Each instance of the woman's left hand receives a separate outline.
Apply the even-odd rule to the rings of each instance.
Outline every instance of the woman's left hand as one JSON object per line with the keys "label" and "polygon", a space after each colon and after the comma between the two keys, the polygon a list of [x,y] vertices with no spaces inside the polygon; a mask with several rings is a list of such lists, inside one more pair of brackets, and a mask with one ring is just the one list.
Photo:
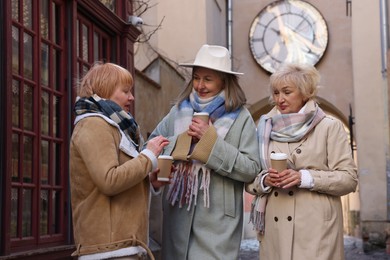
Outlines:
{"label": "woman's left hand", "polygon": [[210,126],[209,123],[204,122],[202,119],[198,118],[193,118],[192,121],[191,125],[189,126],[188,135],[192,136],[194,142],[198,142],[201,138],[206,132]]}
{"label": "woman's left hand", "polygon": [[279,187],[285,189],[290,188],[296,185],[297,186],[299,186],[301,183],[301,173],[298,171],[297,171],[290,169],[286,169],[279,173],[279,181],[277,185]]}

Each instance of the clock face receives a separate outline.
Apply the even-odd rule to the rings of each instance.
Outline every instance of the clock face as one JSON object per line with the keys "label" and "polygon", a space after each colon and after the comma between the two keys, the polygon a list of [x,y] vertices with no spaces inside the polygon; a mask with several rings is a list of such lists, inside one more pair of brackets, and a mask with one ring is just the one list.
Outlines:
{"label": "clock face", "polygon": [[249,40],[250,48],[254,58],[261,67],[269,72],[273,73],[281,63],[287,62],[292,63],[302,63],[314,65],[321,59],[326,49],[328,42],[328,31],[326,23],[321,14],[313,6],[306,2],[295,0],[280,0],[272,3],[265,7],[255,18],[250,29]]}

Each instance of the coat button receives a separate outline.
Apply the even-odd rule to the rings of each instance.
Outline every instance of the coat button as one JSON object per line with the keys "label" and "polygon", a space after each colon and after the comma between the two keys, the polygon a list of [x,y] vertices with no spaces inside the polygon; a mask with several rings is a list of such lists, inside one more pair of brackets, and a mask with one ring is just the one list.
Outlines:
{"label": "coat button", "polygon": [[278,218],[276,217],[274,217],[274,221],[277,222],[278,222]]}
{"label": "coat button", "polygon": [[278,196],[278,192],[274,192],[274,196],[277,197]]}
{"label": "coat button", "polygon": [[302,153],[301,152],[301,149],[297,149],[296,152],[298,154]]}
{"label": "coat button", "polygon": [[291,221],[292,219],[291,215],[290,217],[289,215],[287,218],[288,221]]}
{"label": "coat button", "polygon": [[293,197],[294,193],[293,191],[289,191],[288,193],[291,197],[292,195]]}

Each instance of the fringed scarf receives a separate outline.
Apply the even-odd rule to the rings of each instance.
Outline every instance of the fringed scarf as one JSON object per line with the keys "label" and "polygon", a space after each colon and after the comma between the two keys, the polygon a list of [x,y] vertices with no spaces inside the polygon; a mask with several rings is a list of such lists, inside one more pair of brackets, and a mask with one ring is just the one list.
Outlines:
{"label": "fringed scarf", "polygon": [[110,100],[101,98],[95,94],[88,98],[78,98],[76,101],[74,110],[77,117],[83,115],[90,113],[94,113],[106,116],[115,122],[123,132],[127,138],[137,149],[139,151],[143,144],[143,139],[138,125],[131,114],[125,111],[116,103]]}
{"label": "fringed scarf", "polygon": [[[298,142],[314,129],[315,126],[326,116],[322,109],[313,101],[308,101],[302,110],[304,112],[285,114],[281,114],[277,112],[277,108],[275,107],[266,115],[261,116],[257,131],[259,143],[259,147],[261,168],[266,171],[270,168],[269,149],[270,140],[286,143],[287,142]],[[261,233],[259,234],[264,234],[265,222],[265,210],[268,194],[262,194],[264,195],[254,197],[251,208],[250,220],[253,224],[255,229]]]}
{"label": "fringed scarf", "polygon": [[[176,166],[176,170],[168,190],[167,199],[173,207],[178,201],[178,205],[181,209],[185,205],[187,205],[187,210],[190,210],[192,203],[196,206],[198,191],[203,189],[204,199],[204,207],[209,207],[210,170],[203,163],[194,160],[188,161],[179,160]],[[230,128],[239,114],[240,108],[232,112],[226,112],[225,107],[225,92],[221,91],[218,95],[207,99],[201,99],[194,90],[190,95],[189,99],[183,101],[180,105],[174,123],[174,135],[179,135],[188,130],[194,112],[208,112],[211,121],[216,129],[218,136],[224,139]],[[189,154],[193,147],[192,146],[188,152]],[[201,175],[201,180],[198,179]]]}

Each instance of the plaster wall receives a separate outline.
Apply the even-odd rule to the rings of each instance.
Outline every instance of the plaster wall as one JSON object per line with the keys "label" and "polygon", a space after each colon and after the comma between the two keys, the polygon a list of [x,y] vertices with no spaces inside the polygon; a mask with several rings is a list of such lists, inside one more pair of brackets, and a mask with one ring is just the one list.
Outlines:
{"label": "plaster wall", "polygon": [[380,18],[379,7],[379,1],[373,1],[353,1],[353,8],[352,44],[353,52],[354,89],[356,104],[355,108],[356,114],[356,137],[358,149],[358,154],[361,209],[360,217],[362,222],[373,221],[381,221],[388,220],[387,211],[387,188],[386,163],[388,160],[388,136],[387,93],[387,79],[382,75],[381,68]]}
{"label": "plaster wall", "polygon": [[161,1],[151,0],[149,9],[141,15],[145,24],[140,28],[145,35],[156,29],[156,26],[161,23],[161,27],[153,34],[147,43],[142,43],[142,35],[135,47],[135,64],[136,68],[142,71],[156,56],[157,52],[167,60],[178,70],[188,74],[188,69],[184,69],[178,66],[178,63],[185,63],[193,61],[199,48],[205,43],[222,45],[226,46],[227,40],[226,20],[227,12],[225,1],[221,0],[198,0],[194,1],[168,0]]}

